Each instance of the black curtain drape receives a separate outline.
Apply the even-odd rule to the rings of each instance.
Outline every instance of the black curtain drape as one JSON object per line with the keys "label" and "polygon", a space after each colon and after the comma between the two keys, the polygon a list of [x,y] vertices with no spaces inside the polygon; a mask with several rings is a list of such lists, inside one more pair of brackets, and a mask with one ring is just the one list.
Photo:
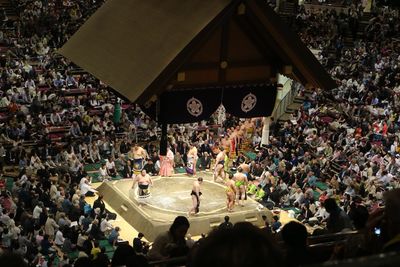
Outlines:
{"label": "black curtain drape", "polygon": [[254,84],[250,85],[244,85],[206,88],[165,92],[160,96],[159,113],[156,117],[157,108],[155,102],[149,107],[141,109],[152,118],[157,119],[159,123],[168,124],[190,123],[208,119],[216,110],[220,104],[223,104],[227,112],[237,117],[246,118],[266,116],[270,116],[273,110],[277,93],[277,89],[276,85],[262,84]]}

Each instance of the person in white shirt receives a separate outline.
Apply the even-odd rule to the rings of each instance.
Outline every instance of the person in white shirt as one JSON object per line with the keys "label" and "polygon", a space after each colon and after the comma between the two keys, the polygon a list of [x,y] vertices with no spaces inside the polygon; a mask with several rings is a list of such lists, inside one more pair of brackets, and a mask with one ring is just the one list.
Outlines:
{"label": "person in white shirt", "polygon": [[50,118],[50,122],[51,120],[52,125],[59,125],[62,121],[60,115],[58,114],[56,110],[55,110],[51,113]]}
{"label": "person in white shirt", "polygon": [[9,231],[9,232],[11,235],[11,239],[15,241],[17,241],[19,236],[21,233],[21,229],[15,225],[15,222],[12,218],[10,221],[10,226],[8,227]]}
{"label": "person in white shirt", "polygon": [[24,87],[27,88],[36,88],[36,86],[34,80],[31,78],[29,78],[29,79],[25,81]]}
{"label": "person in white shirt", "polygon": [[315,214],[314,213],[314,217],[319,218],[322,220],[326,220],[329,216],[329,214],[324,207],[319,204],[318,206],[319,206]]}
{"label": "person in white shirt", "polygon": [[58,195],[58,191],[57,186],[55,181],[53,181],[50,187],[50,197],[53,201],[54,200],[56,199]]}
{"label": "person in white shirt", "polygon": [[62,247],[63,243],[64,245],[65,237],[64,239],[63,234],[61,230],[62,229],[58,229],[56,233],[54,242],[57,246]]}
{"label": "person in white shirt", "polygon": [[115,176],[117,175],[116,170],[115,162],[114,161],[113,157],[110,156],[106,161],[106,167],[108,176],[116,177]]}
{"label": "person in white shirt", "polygon": [[294,200],[293,205],[301,205],[303,203],[304,199],[304,193],[303,193],[301,188],[298,188],[296,192],[290,196],[290,200]]}
{"label": "person in white shirt", "polygon": [[54,215],[53,214],[49,214],[44,227],[45,233],[46,234],[48,235],[50,239],[53,239],[55,231],[59,227],[55,221],[54,219]]}
{"label": "person in white shirt", "polygon": [[89,144],[89,157],[93,164],[101,160],[101,155],[100,157],[99,149],[95,141],[94,140],[90,146]]}
{"label": "person in white shirt", "polygon": [[99,171],[99,176],[98,178],[102,181],[108,181],[110,177],[109,176],[107,170],[106,164],[104,163],[103,163],[100,168]]}
{"label": "person in white shirt", "polygon": [[86,178],[83,183],[80,184],[80,189],[81,195],[90,196],[94,196],[94,195],[97,191],[91,187],[88,180]]}
{"label": "person in white shirt", "polygon": [[38,203],[35,207],[32,214],[32,218],[36,221],[38,221],[41,213],[43,212],[43,204],[42,202],[38,202]]}
{"label": "person in white shirt", "polygon": [[253,137],[252,143],[253,147],[254,147],[258,146],[261,142],[261,137],[257,134],[259,133],[255,133],[255,135]]}
{"label": "person in white shirt", "polygon": [[389,174],[387,170],[383,170],[381,176],[380,175],[379,179],[385,187],[387,185],[392,181],[393,175]]}
{"label": "person in white shirt", "polygon": [[46,115],[43,115],[41,111],[38,116],[39,120],[42,125],[47,126],[48,124]]}
{"label": "person in white shirt", "polygon": [[28,177],[25,172],[24,172],[18,181],[21,186],[24,184],[28,181]]}
{"label": "person in white shirt", "polygon": [[106,236],[110,233],[113,228],[112,224],[108,221],[108,216],[104,217],[106,218],[103,218],[100,224],[100,228],[101,232],[105,234]]}
{"label": "person in white shirt", "polygon": [[1,98],[0,103],[0,107],[8,107],[10,104],[10,102],[8,98],[6,97],[8,96],[5,96]]}

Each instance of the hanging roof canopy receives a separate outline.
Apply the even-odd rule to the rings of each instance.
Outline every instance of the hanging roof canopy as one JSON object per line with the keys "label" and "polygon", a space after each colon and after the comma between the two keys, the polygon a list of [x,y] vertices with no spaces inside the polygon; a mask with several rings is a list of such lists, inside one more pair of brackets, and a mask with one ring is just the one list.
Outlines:
{"label": "hanging roof canopy", "polygon": [[214,0],[210,1],[198,0],[108,0],[70,39],[58,52],[63,55],[104,82],[128,100],[144,105],[154,102],[164,91],[189,90],[193,88],[206,88],[265,82],[276,82],[276,73],[281,73],[294,79],[307,86],[328,89],[336,87],[335,83],[310,51],[301,41],[296,34],[292,33],[273,10],[263,0]]}

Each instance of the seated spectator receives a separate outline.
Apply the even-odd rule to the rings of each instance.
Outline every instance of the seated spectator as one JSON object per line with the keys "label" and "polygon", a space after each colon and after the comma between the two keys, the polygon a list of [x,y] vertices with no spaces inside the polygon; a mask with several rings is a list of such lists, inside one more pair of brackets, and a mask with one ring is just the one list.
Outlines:
{"label": "seated spectator", "polygon": [[90,255],[92,259],[93,260],[97,259],[98,254],[102,253],[101,252],[100,245],[99,247],[99,243],[96,239],[93,243],[93,249],[92,247]]}
{"label": "seated spectator", "polygon": [[103,200],[103,195],[98,195],[98,198],[94,201],[93,205],[93,209],[100,208],[100,213],[101,215],[105,213],[107,211],[105,207],[105,204]]}
{"label": "seated spectator", "polygon": [[259,185],[256,187],[254,199],[257,201],[263,201],[265,199],[266,195],[266,194],[261,185]]}
{"label": "seated spectator", "polygon": [[211,165],[211,158],[208,153],[209,152],[204,152],[202,156],[200,157],[199,164],[199,169],[202,170],[210,169]]}
{"label": "seated spectator", "polygon": [[85,257],[80,257],[75,261],[74,266],[75,267],[92,267],[93,265],[91,259],[87,256],[83,256]]}
{"label": "seated spectator", "polygon": [[258,180],[262,175],[264,171],[260,164],[253,161],[251,164],[250,171],[251,176],[252,180]]}
{"label": "seated spectator", "polygon": [[329,214],[329,216],[327,220],[327,228],[329,232],[334,233],[342,231],[346,229],[350,229],[351,230],[353,228],[352,223],[350,219],[346,213],[339,207],[334,199],[330,198],[326,200],[325,199],[324,205],[326,210]]}
{"label": "seated spectator", "polygon": [[184,256],[189,252],[185,239],[186,234],[190,226],[189,222],[187,218],[182,216],[175,217],[175,219],[169,230],[167,232],[159,234],[154,241],[150,250],[147,257],[151,260],[160,260],[169,258],[173,257]]}
{"label": "seated spectator", "polygon": [[305,198],[304,195],[304,194],[301,188],[298,188],[290,197],[290,199],[293,205],[295,206],[299,206],[304,203]]}
{"label": "seated spectator", "polygon": [[400,212],[399,214],[400,206],[400,189],[398,188],[393,190],[389,191],[384,195],[385,199],[385,210],[384,217],[386,222],[383,226],[387,234],[387,239],[382,251],[387,252],[391,251],[400,252]]}
{"label": "seated spectator", "polygon": [[307,236],[308,236],[306,227],[304,225],[294,221],[291,221],[283,226],[281,233],[282,238],[285,244],[286,249],[286,253],[285,258],[287,262],[287,266],[301,266],[314,263],[312,258],[314,258],[310,252],[307,247]]}
{"label": "seated spectator", "polygon": [[149,249],[149,244],[146,242],[142,240],[144,236],[144,234],[142,233],[138,233],[138,236],[133,239],[133,247],[134,249],[137,254],[141,254],[145,255],[148,253]]}
{"label": "seated spectator", "polygon": [[313,215],[314,215],[310,209],[310,205],[308,204],[304,204],[301,206],[301,210],[300,213],[297,217],[298,220],[305,223],[309,221],[309,219],[313,217]]}
{"label": "seated spectator", "polygon": [[313,174],[315,173],[311,171],[309,172],[308,172],[307,176],[304,181],[306,183],[310,186],[313,187],[315,186],[317,181],[317,177]]}
{"label": "seated spectator", "polygon": [[246,162],[246,157],[243,152],[240,152],[239,155],[234,163],[234,166],[240,166],[242,164]]}
{"label": "seated spectator", "polygon": [[45,234],[47,235],[44,235],[43,239],[40,244],[40,253],[44,255],[47,255],[55,251],[52,248],[52,244],[50,240],[49,239],[49,235]]}
{"label": "seated spectator", "polygon": [[156,171],[156,167],[154,163],[151,159],[148,159],[146,164],[145,164],[143,169],[146,170],[146,171],[148,174],[153,176],[158,174],[157,169]]}
{"label": "seated spectator", "polygon": [[59,228],[56,233],[55,235],[54,244],[59,247],[61,248],[64,243],[65,239],[63,233],[63,228]]}
{"label": "seated spectator", "polygon": [[230,218],[229,216],[225,216],[224,218],[224,222],[219,225],[219,228],[226,229],[228,229],[233,228],[233,224],[230,222]]}
{"label": "seated spectator", "polygon": [[89,227],[88,231],[90,236],[94,239],[97,240],[104,238],[104,234],[103,233],[100,229],[99,221],[96,219],[94,219]]}
{"label": "seated spectator", "polygon": [[57,126],[61,124],[62,122],[60,114],[55,110],[51,113],[50,117],[50,121],[53,126]]}
{"label": "seated spectator", "polygon": [[109,174],[108,176],[107,166],[106,168],[106,163],[102,163],[98,171],[98,179],[101,181],[108,181],[110,178]]}
{"label": "seated spectator", "polygon": [[131,166],[131,161],[129,160],[127,160],[125,165],[124,166],[124,170],[123,168],[122,174],[124,178],[128,178],[132,177],[133,173],[132,164]]}
{"label": "seated spectator", "polygon": [[80,184],[80,191],[81,195],[88,196],[94,196],[97,191],[91,187],[91,186],[89,182],[86,178],[84,178],[84,182]]}
{"label": "seated spectator", "polygon": [[7,253],[1,253],[0,256],[0,266],[19,267],[27,267],[29,266],[25,259],[20,255],[16,253],[9,253],[5,252]]}
{"label": "seated spectator", "polygon": [[273,215],[273,221],[271,225],[272,231],[275,232],[275,233],[280,231],[281,229],[282,224],[279,220],[279,217],[275,215],[274,217]]}
{"label": "seated spectator", "polygon": [[106,253],[105,254],[106,250],[105,247],[100,247],[100,251],[101,252],[97,253],[97,257],[93,259],[93,266],[100,267],[108,267],[110,263],[110,261]]}
{"label": "seated spectator", "polygon": [[119,227],[114,227],[116,228],[112,229],[110,235],[108,237],[108,242],[114,246],[116,246],[117,241],[118,241],[120,229]]}
{"label": "seated spectator", "polygon": [[241,266],[258,267],[262,263],[268,263],[268,266],[284,266],[283,260],[281,254],[267,234],[257,227],[250,223],[244,222],[235,224],[233,228],[226,229],[218,228],[209,234],[191,253],[187,266],[193,267],[208,266],[213,266],[217,267],[228,266],[237,267]]}
{"label": "seated spectator", "polygon": [[107,215],[103,215],[105,216],[101,219],[100,228],[100,229],[104,236],[108,236],[111,231],[113,228],[112,224],[108,221],[108,217]]}
{"label": "seated spectator", "polygon": [[180,152],[177,151],[174,156],[174,164],[175,168],[181,168],[185,166],[185,164],[181,155]]}
{"label": "seated spectator", "polygon": [[116,169],[115,163],[113,157],[111,156],[110,155],[106,161],[106,163],[107,175],[112,177],[116,177],[117,174]]}
{"label": "seated spectator", "polygon": [[71,137],[76,138],[80,137],[82,134],[81,130],[79,126],[78,122],[74,121],[72,124],[72,125],[69,132],[71,136]]}
{"label": "seated spectator", "polygon": [[253,147],[257,147],[261,144],[261,140],[262,140],[259,134],[257,133],[255,133],[252,140],[252,145]]}
{"label": "seated spectator", "polygon": [[118,246],[114,252],[114,254],[111,263],[111,267],[125,266],[130,267],[144,267],[148,266],[148,263],[145,257],[136,254],[134,249],[130,246],[126,244],[123,244]]}

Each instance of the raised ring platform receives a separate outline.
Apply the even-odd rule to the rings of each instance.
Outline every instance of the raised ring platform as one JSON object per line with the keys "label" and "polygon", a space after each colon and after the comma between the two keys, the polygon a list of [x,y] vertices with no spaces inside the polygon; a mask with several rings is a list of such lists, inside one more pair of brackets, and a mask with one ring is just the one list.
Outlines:
{"label": "raised ring platform", "polygon": [[[167,230],[177,215],[188,216],[188,212],[192,206],[192,202],[190,194],[193,182],[195,178],[184,175],[177,175],[170,177],[159,177],[153,178],[153,185],[150,189],[151,197],[146,200],[146,204],[142,205],[137,201],[137,190],[132,190],[132,180],[129,179],[102,183],[98,188],[99,192],[104,196],[104,200],[126,220],[130,224],[137,230],[145,234],[146,239],[153,241],[158,234]],[[198,215],[188,217],[191,224],[189,231],[190,235],[198,235],[209,232],[213,228],[222,223],[225,215],[229,215],[233,223],[240,221],[248,221],[259,226],[264,225],[261,216],[265,214],[270,220],[273,214],[268,210],[257,210],[258,203],[251,199],[247,200],[244,207],[236,206],[233,212],[226,212],[226,198],[224,186],[210,181],[211,179],[211,174],[207,173],[200,174],[204,179],[201,189],[203,194],[201,200],[200,211]]]}

